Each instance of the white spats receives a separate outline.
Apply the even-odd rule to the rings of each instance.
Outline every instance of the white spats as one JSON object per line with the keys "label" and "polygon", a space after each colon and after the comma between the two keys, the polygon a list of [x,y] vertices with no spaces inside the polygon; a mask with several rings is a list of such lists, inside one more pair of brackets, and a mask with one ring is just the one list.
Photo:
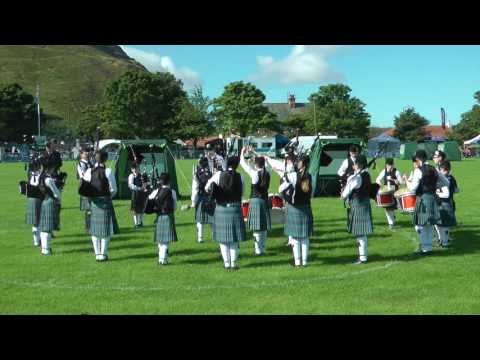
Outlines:
{"label": "white spats", "polygon": [[138,215],[134,214],[136,215],[133,215],[134,225],[137,226],[139,225]]}
{"label": "white spats", "polygon": [[254,244],[255,250],[255,254],[257,255],[261,255],[262,253],[262,233],[260,232],[253,232]]}
{"label": "white spats", "polygon": [[359,256],[359,260],[363,262],[366,262],[368,259],[368,240],[367,236],[362,236],[357,238],[358,248]]}
{"label": "white spats", "polygon": [[230,268],[230,262],[231,264],[230,258],[230,254],[229,247],[225,244],[220,244],[220,249],[221,253],[224,263],[224,267],[226,268]]}
{"label": "white spats", "polygon": [[92,242],[95,254],[97,260],[100,260],[101,256],[101,248],[100,239],[94,236],[92,236]]}
{"label": "white spats", "polygon": [[198,243],[202,243],[203,241],[203,224],[198,222],[196,223],[197,233],[197,241]]}
{"label": "white spats", "polygon": [[306,266],[308,261],[309,245],[309,240],[308,238],[304,238],[302,239],[301,240],[301,245],[302,261],[302,265],[305,266]]}
{"label": "white spats", "polygon": [[37,227],[32,227],[33,243],[34,246],[37,247],[41,246],[40,233]]}
{"label": "white spats", "polygon": [[102,238],[101,241],[100,254],[102,255],[103,259],[108,258],[108,250],[110,239],[111,238]]}
{"label": "white spats", "polygon": [[436,226],[437,232],[439,236],[439,241],[440,245],[445,246],[447,246],[449,242],[449,227]]}
{"label": "white spats", "polygon": [[394,210],[385,210],[387,221],[389,223],[387,224],[392,226],[395,225],[395,214]]}
{"label": "white spats", "polygon": [[432,250],[433,225],[425,225],[423,226],[415,226],[415,231],[419,234],[420,246],[420,250],[423,252],[431,252]]}
{"label": "white spats", "polygon": [[299,240],[294,238],[291,238],[291,241],[293,245],[292,248],[293,253],[294,261],[295,266],[300,266],[301,264],[301,244]]}
{"label": "white spats", "polygon": [[165,264],[167,263],[168,251],[168,244],[158,244],[159,258],[159,263],[161,264]]}
{"label": "white spats", "polygon": [[44,255],[50,255],[51,253],[51,237],[50,233],[42,232],[40,232],[41,249],[41,253]]}
{"label": "white spats", "polygon": [[238,244],[231,244],[230,246],[229,244],[230,260],[230,267],[234,268],[235,266],[236,268],[236,262],[238,258],[239,251],[239,247]]}

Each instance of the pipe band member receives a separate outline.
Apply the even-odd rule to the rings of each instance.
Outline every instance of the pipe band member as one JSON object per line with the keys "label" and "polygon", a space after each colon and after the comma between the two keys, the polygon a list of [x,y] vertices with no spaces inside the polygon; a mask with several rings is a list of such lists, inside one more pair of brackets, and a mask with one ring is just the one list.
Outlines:
{"label": "pipe band member", "polygon": [[56,208],[56,203],[61,204],[61,194],[55,183],[54,179],[51,173],[44,167],[45,163],[41,164],[41,173],[39,179],[39,183],[38,187],[42,197],[39,226],[41,246],[41,255],[52,255],[51,246],[52,232],[59,228],[59,220]]}
{"label": "pipe band member", "polygon": [[439,172],[440,168],[439,169],[441,163],[445,161],[447,158],[446,153],[440,150],[436,150],[434,153],[432,158],[435,165],[435,169]]}
{"label": "pipe band member", "polygon": [[445,160],[439,164],[439,172],[446,177],[449,183],[449,190],[448,195],[439,189],[436,191],[440,201],[440,209],[441,225],[436,225],[439,237],[439,246],[443,248],[448,248],[449,242],[450,228],[457,225],[456,216],[455,214],[456,208],[454,199],[454,195],[460,191],[456,180],[451,172],[451,164],[449,160]]}
{"label": "pipe band member", "polygon": [[205,190],[206,184],[213,174],[209,167],[209,163],[207,157],[203,157],[199,160],[199,164],[195,167],[192,179],[192,184],[191,207],[195,209],[195,219],[197,231],[197,243],[203,243],[203,226],[206,224],[213,224],[213,218],[214,202]]}
{"label": "pipe band member", "polygon": [[139,164],[133,161],[131,165],[131,172],[128,177],[128,186],[131,191],[131,200],[130,209],[133,213],[134,227],[136,229],[143,227],[143,219],[147,201],[148,196],[145,188],[143,184],[142,174],[139,171]]}
{"label": "pipe band member", "polygon": [[354,174],[353,164],[357,160],[355,159],[359,156],[360,150],[359,146],[355,144],[352,144],[349,148],[349,154],[345,160],[342,163],[337,173],[340,178],[341,187],[342,189],[345,187],[348,177]]}
{"label": "pipe band member", "polygon": [[295,267],[307,266],[309,249],[309,239],[313,232],[313,216],[311,208],[312,182],[311,176],[308,172],[308,168],[310,161],[309,156],[301,156],[297,162],[297,170],[285,173],[282,179],[282,182],[279,188],[279,192],[283,195],[286,201],[286,208],[284,234],[289,237],[289,241],[292,245],[293,254]]}
{"label": "pipe band member", "polygon": [[347,231],[356,237],[358,246],[359,257],[355,264],[365,264],[368,260],[368,237],[373,231],[373,226],[370,199],[370,192],[371,180],[367,165],[367,158],[363,155],[359,155],[354,161],[353,166],[354,174],[349,176],[344,190],[341,195],[344,200],[348,200],[349,206],[347,209]]}
{"label": "pipe band member", "polygon": [[[385,167],[380,173],[376,179],[376,183],[381,186],[383,185],[391,187],[394,191],[398,190],[400,184],[404,183],[401,173],[394,166],[394,162],[393,158],[387,158]],[[387,219],[388,225],[391,230],[395,225],[395,211],[397,207],[396,201],[391,207],[386,207],[385,212]]]}
{"label": "pipe band member", "polygon": [[102,262],[108,260],[108,247],[112,235],[119,232],[118,224],[113,206],[112,199],[117,192],[117,186],[114,175],[110,168],[106,168],[106,162],[109,155],[104,151],[100,150],[95,153],[96,162],[93,168],[87,170],[83,179],[91,184],[95,191],[95,195],[91,199],[91,210],[90,231],[96,260]]}
{"label": "pipe band member", "polygon": [[[29,162],[28,169],[28,175],[27,180],[29,185],[32,190],[27,192],[27,201],[25,222],[32,226],[33,244],[36,247],[40,247],[41,244],[40,239],[40,235],[39,226],[41,210],[42,198],[38,188],[40,176],[41,168],[40,161],[36,159]],[[32,191],[35,189],[37,191]]]}
{"label": "pipe band member", "polygon": [[438,205],[436,199],[436,190],[440,189],[446,197],[449,197],[449,185],[444,176],[439,176],[435,168],[427,163],[427,153],[423,150],[417,150],[412,159],[414,169],[411,181],[406,181],[408,189],[415,192],[417,197],[415,211],[413,217],[413,224],[420,240],[420,250],[414,254],[426,255],[431,254],[432,248],[433,226],[441,223],[441,219]]}
{"label": "pipe band member", "polygon": [[170,188],[170,178],[168,173],[162,173],[159,178],[159,187],[150,194],[148,198],[154,200],[154,208],[157,215],[155,222],[154,242],[158,245],[159,265],[168,265],[168,248],[170,243],[178,241],[175,225],[175,221],[174,212],[177,207],[177,196],[176,191]]}
{"label": "pipe band member", "polygon": [[246,229],[242,214],[241,205],[243,190],[243,180],[240,174],[236,171],[239,164],[239,156],[233,156],[227,159],[227,170],[215,173],[208,181],[205,188],[206,192],[211,192],[216,201],[216,205],[213,222],[213,241],[219,243],[225,269],[238,269],[237,262],[239,254],[239,243],[246,240]]}
{"label": "pipe band member", "polygon": [[[296,160],[296,156],[292,154],[286,154],[284,161],[277,160],[270,157],[266,155],[264,156],[267,161],[268,165],[278,174],[280,178],[281,184],[285,181],[285,174],[296,173],[296,168],[295,164]],[[293,193],[293,189],[288,186],[286,191],[285,189],[285,194],[280,193],[285,201],[285,195],[289,196]],[[291,236],[288,236],[288,241],[286,245],[289,246],[293,246],[294,242]]]}
{"label": "pipe band member", "polygon": [[254,255],[259,256],[264,254],[266,245],[267,235],[267,231],[271,230],[271,223],[270,212],[268,206],[268,191],[270,184],[270,174],[265,165],[265,158],[260,156],[255,157],[253,166],[246,161],[244,154],[246,149],[242,148],[241,152],[240,163],[245,172],[251,177],[251,191],[247,224],[247,228],[253,231],[254,243],[255,248]]}
{"label": "pipe band member", "polygon": [[[92,165],[89,160],[89,152],[85,149],[81,149],[80,153],[80,157],[79,161],[77,165],[77,179],[82,181],[85,174],[88,169],[92,168]],[[80,210],[85,212],[85,228],[88,233],[89,230],[91,209],[90,199],[87,197],[80,195]]]}

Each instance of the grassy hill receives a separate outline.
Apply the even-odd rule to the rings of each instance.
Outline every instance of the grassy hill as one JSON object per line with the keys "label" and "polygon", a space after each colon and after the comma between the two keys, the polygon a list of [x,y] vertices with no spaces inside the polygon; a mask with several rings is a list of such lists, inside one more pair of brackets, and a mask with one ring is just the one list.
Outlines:
{"label": "grassy hill", "polygon": [[40,84],[41,106],[46,113],[58,116],[69,121],[75,121],[79,117],[81,109],[87,105],[97,103],[102,96],[105,84],[110,80],[115,79],[125,72],[132,69],[141,69],[146,70],[143,66],[127,56],[119,46],[113,45],[0,45],[0,84],[15,82],[34,95],[36,91],[36,83]]}

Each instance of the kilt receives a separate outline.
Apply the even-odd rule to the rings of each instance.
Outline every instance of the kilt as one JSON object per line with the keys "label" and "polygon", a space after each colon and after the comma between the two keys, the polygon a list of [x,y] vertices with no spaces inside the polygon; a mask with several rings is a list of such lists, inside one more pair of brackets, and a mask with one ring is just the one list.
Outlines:
{"label": "kilt", "polygon": [[90,210],[90,201],[88,197],[80,196],[80,209],[81,211],[85,211]]}
{"label": "kilt", "polygon": [[175,219],[173,214],[169,214],[167,215],[158,215],[155,221],[156,227],[155,225],[154,242],[156,243],[163,244],[167,244],[171,242],[175,242],[178,241],[175,226]]}
{"label": "kilt", "polygon": [[439,224],[440,226],[449,227],[456,226],[457,224],[454,207],[451,201],[442,201],[440,207],[439,205],[439,209],[441,220],[441,224]]}
{"label": "kilt", "polygon": [[352,234],[356,236],[363,236],[371,234],[373,231],[372,213],[371,208],[370,199],[352,199],[350,203],[350,207],[347,212],[347,231]]}
{"label": "kilt", "polygon": [[198,202],[195,207],[195,221],[196,223],[207,224],[212,224],[213,222],[213,216],[210,215],[204,210],[203,205],[206,198],[202,196],[200,196]]}
{"label": "kilt", "polygon": [[97,197],[91,198],[90,235],[100,238],[107,238],[119,232],[117,220],[115,214],[111,197]]}
{"label": "kilt", "polygon": [[306,238],[310,237],[313,233],[313,217],[312,212],[310,206],[295,206],[287,203],[286,207],[285,218],[284,234],[291,237],[296,238]]}
{"label": "kilt", "polygon": [[57,230],[58,226],[57,221],[57,210],[55,205],[56,201],[51,197],[47,197],[42,201],[41,206],[40,216],[39,227],[40,232],[44,232],[49,233],[55,230]]}
{"label": "kilt", "polygon": [[25,219],[26,223],[36,227],[38,226],[40,219],[41,208],[42,200],[37,198],[32,198],[28,197],[27,200],[26,215]]}
{"label": "kilt", "polygon": [[134,213],[139,214],[143,214],[145,211],[147,199],[148,194],[146,192],[142,191],[132,191],[131,200],[131,204],[130,208]]}
{"label": "kilt", "polygon": [[241,205],[239,203],[231,207],[222,206],[218,204],[216,206],[213,221],[212,237],[215,242],[223,244],[231,244],[246,240],[246,229],[242,214]]}
{"label": "kilt", "polygon": [[58,231],[60,230],[60,216],[61,204],[55,199],[53,199],[54,203],[55,215],[55,230]]}
{"label": "kilt", "polygon": [[247,222],[247,226],[249,230],[258,231],[266,231],[271,230],[271,223],[270,212],[268,208],[265,200],[260,198],[252,198],[249,203],[249,210]]}
{"label": "kilt", "polygon": [[433,225],[440,224],[440,214],[439,207],[435,198],[434,194],[429,193],[425,193],[420,196],[417,196],[416,206],[415,211],[413,215],[413,224],[421,226],[426,225]]}

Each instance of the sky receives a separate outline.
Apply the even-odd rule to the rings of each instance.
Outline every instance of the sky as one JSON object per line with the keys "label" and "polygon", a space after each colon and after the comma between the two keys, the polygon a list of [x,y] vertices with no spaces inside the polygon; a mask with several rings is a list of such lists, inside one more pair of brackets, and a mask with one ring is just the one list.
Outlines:
{"label": "sky", "polygon": [[182,80],[187,91],[197,84],[203,87],[204,94],[211,98],[219,97],[228,83],[235,81],[246,81],[254,83],[266,95],[266,102],[287,102],[287,94],[294,94],[298,102],[306,102],[310,94],[318,90],[319,86],[335,83],[344,83],[352,89],[352,94],[366,104],[366,110],[371,116],[371,126],[392,127],[395,116],[408,106],[412,106],[433,125],[441,125],[441,107],[445,108],[447,120],[453,125],[459,122],[462,113],[470,110],[475,101],[472,95],[480,89],[480,46],[438,45],[344,45],[340,46],[332,45],[120,45],[127,54],[141,63],[150,71],[169,71]]}

